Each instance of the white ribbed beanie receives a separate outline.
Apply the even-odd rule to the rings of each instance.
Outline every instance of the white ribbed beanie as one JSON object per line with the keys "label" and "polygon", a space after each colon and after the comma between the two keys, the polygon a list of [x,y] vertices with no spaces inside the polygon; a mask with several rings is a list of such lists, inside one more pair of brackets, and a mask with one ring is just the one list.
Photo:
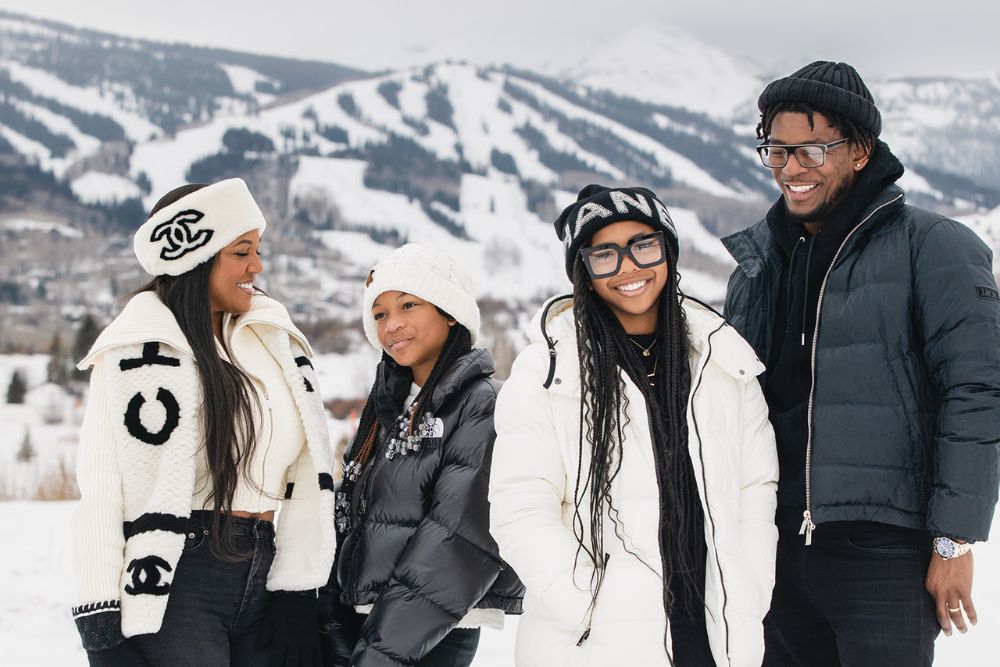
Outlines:
{"label": "white ribbed beanie", "polygon": [[369,274],[364,293],[362,318],[365,332],[370,343],[377,350],[383,350],[378,339],[375,321],[371,309],[373,304],[380,294],[389,291],[406,292],[431,303],[447,313],[470,332],[473,346],[479,337],[480,313],[473,292],[470,275],[448,255],[428,246],[412,243],[394,250],[389,256],[377,263]]}

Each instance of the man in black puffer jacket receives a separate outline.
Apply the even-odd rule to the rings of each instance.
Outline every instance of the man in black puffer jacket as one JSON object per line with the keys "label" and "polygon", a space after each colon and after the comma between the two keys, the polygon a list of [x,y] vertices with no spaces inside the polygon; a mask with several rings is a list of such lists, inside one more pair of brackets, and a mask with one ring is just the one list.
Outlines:
{"label": "man in black puffer jacket", "polygon": [[730,280],[725,313],[769,368],[761,378],[777,440],[780,468],[777,520],[780,531],[776,584],[766,630],[765,665],[931,665],[938,628],[966,630],[966,615],[973,623],[971,542],[988,538],[1000,479],[1000,306],[990,250],[965,225],[904,203],[904,193],[895,185],[904,168],[879,137],[881,119],[870,92],[851,65],[818,61],[770,84],[759,98],[761,159],[770,168],[782,195],[760,223],[722,240],[739,264]]}

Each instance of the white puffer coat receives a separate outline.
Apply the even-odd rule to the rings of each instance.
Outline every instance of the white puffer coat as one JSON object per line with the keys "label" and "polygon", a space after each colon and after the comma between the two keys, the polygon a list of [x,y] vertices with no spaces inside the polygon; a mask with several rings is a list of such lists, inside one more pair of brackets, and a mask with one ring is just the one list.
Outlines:
{"label": "white puffer coat", "polygon": [[[523,616],[519,624],[515,663],[520,667],[648,666],[671,665],[659,546],[659,496],[648,417],[642,392],[623,372],[629,412],[624,431],[622,467],[611,488],[620,538],[610,517],[605,519],[604,545],[608,559],[604,584],[590,614],[592,566],[584,552],[577,558],[577,542],[572,529],[577,472],[588,468],[587,460],[580,466],[578,447],[581,386],[571,300],[553,304],[542,327],[543,308],[531,325],[531,344],[518,357],[498,397],[495,415],[496,436],[490,485],[491,529],[503,557],[518,573],[526,587]],[[705,517],[705,537],[708,548],[705,591],[708,637],[718,667],[760,667],[763,653],[762,620],[768,608],[773,584],[777,532],[773,522],[778,465],[767,408],[755,377],[764,369],[747,343],[718,314],[690,300],[685,300],[692,382],[688,409],[689,447]],[[587,499],[580,505],[585,531],[590,528]],[[545,334],[553,341],[551,357]]]}

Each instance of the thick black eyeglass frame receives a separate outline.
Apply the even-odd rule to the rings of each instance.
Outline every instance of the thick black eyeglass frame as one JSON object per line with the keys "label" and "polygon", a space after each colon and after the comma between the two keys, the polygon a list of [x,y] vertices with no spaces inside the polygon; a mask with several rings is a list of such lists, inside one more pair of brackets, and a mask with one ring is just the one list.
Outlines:
{"label": "thick black eyeglass frame", "polygon": [[[662,231],[657,231],[630,239],[625,248],[613,243],[606,243],[584,248],[579,251],[580,258],[592,279],[608,278],[617,274],[620,270],[626,253],[635,265],[640,268],[649,268],[667,262],[667,256],[664,236]],[[605,250],[603,249],[614,250],[617,254],[615,270],[604,273],[597,273],[592,269],[587,254],[596,250]],[[651,239],[657,239],[661,249],[661,259],[650,263],[643,263],[637,260],[633,252],[633,245]]]}
{"label": "thick black eyeglass frame", "polygon": [[[787,164],[789,158],[793,155],[801,167],[806,168],[817,168],[821,167],[825,164],[826,156],[829,150],[849,141],[849,138],[843,138],[827,144],[816,143],[783,145],[781,144],[764,144],[756,146],[756,151],[760,158],[763,165],[768,168],[779,169],[784,168]],[[817,147],[822,149],[822,158],[819,164],[813,165],[803,165],[797,153],[798,149],[804,147]],[[786,159],[781,165],[772,165],[767,163],[764,151],[772,149],[785,149]]]}

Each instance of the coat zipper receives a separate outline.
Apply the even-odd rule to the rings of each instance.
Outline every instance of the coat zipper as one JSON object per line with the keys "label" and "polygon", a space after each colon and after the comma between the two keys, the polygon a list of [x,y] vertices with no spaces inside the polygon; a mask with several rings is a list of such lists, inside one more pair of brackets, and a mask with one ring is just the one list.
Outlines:
{"label": "coat zipper", "polygon": [[730,632],[728,620],[726,616],[726,609],[728,605],[728,598],[723,571],[717,545],[715,522],[708,499],[708,489],[702,442],[694,409],[694,399],[703,378],[704,371],[711,357],[712,351],[712,336],[725,326],[725,323],[708,335],[707,340],[708,348],[704,362],[701,366],[695,386],[691,393],[688,409],[691,415],[691,419],[699,445],[699,456],[702,468],[702,480],[705,496],[705,510],[708,517],[712,533],[712,547],[718,569],[723,598],[722,615],[725,633],[726,654],[727,662],[731,667],[732,663],[730,652]]}
{"label": "coat zipper", "polygon": [[[592,601],[592,605],[588,613],[587,627],[576,644],[579,647],[590,637],[593,614],[596,609],[596,598]],[[604,555],[604,564],[603,566],[606,573],[607,570],[607,566],[610,559],[610,554],[606,553]]]}
{"label": "coat zipper", "polygon": [[[385,457],[382,453],[384,443],[387,439],[380,436],[379,441],[372,454],[372,459],[368,468],[368,474],[363,481],[363,485],[358,497],[358,508],[350,508],[355,514],[354,528],[350,532],[360,531],[367,520],[368,515],[367,511],[368,497],[371,487]],[[349,572],[350,576],[348,580],[352,585],[356,584],[356,580],[360,557],[360,549],[356,547],[351,555],[351,566]]]}
{"label": "coat zipper", "polygon": [[808,402],[807,415],[807,444],[805,468],[805,483],[806,505],[799,534],[805,536],[805,545],[809,546],[812,542],[812,534],[816,528],[812,518],[811,489],[811,472],[813,437],[813,419],[816,382],[816,366],[821,310],[829,277],[842,251],[855,232],[880,210],[899,200],[904,195],[900,194],[875,209],[852,229],[841,243],[826,272],[819,292],[811,353],[811,383]]}

